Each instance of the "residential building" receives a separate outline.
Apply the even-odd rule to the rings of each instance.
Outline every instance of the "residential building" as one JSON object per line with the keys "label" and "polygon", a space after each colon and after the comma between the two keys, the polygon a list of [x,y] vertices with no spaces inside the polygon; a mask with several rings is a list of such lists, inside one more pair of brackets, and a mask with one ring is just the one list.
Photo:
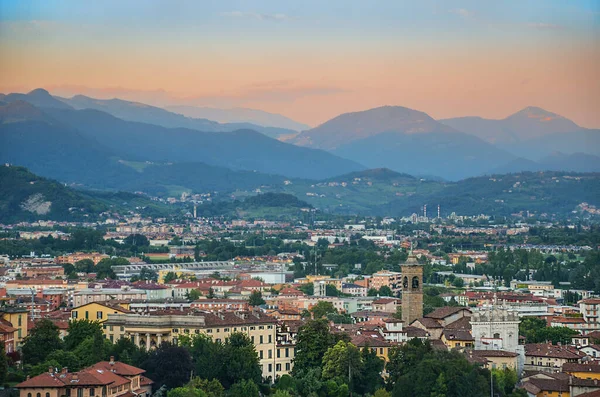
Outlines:
{"label": "residential building", "polygon": [[130,313],[129,310],[117,305],[107,303],[93,302],[71,309],[71,320],[81,320],[83,319],[102,323],[108,320],[108,314],[119,314]]}
{"label": "residential building", "polygon": [[137,346],[141,346],[149,350],[158,346],[164,341],[176,343],[181,335],[190,336],[197,334],[204,334],[217,341],[224,342],[232,333],[239,332],[245,333],[254,343],[259,356],[263,377],[270,377],[274,379],[284,373],[277,373],[276,344],[276,330],[277,320],[270,316],[256,311],[248,312],[239,311],[235,312],[203,312],[192,310],[185,311],[177,310],[166,310],[139,314],[109,314],[108,319],[103,323],[104,331],[108,339],[115,342],[121,338],[130,338]]}
{"label": "residential building", "polygon": [[143,376],[144,370],[116,361],[111,357],[110,361],[100,362],[81,371],[70,373],[66,367],[60,372],[54,372],[53,367],[46,372],[26,380],[16,385],[21,397],[59,397],[66,396],[89,397],[149,397],[152,392],[152,381]]}

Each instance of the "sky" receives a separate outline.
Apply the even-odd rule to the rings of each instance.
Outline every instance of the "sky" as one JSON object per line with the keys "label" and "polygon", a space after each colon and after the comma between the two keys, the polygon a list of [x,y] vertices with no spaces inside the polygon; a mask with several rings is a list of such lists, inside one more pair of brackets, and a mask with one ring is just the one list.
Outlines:
{"label": "sky", "polygon": [[501,119],[527,106],[537,106],[562,115],[585,127],[600,128],[600,0],[408,1],[319,0],[287,1],[207,1],[137,1],[1,0],[0,5],[0,92],[24,92],[41,87],[61,96],[80,94],[101,98],[117,97],[161,106],[181,104],[226,108],[247,107],[282,114],[313,127],[342,113],[387,105],[399,105],[423,111],[437,119],[472,115]]}

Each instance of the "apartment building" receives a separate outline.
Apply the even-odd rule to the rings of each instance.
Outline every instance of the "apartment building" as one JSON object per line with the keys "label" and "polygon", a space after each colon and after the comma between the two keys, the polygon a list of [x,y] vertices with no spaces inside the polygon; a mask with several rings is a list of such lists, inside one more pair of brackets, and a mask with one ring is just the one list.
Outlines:
{"label": "apartment building", "polygon": [[[215,341],[224,342],[232,333],[241,332],[247,335],[254,343],[262,369],[263,377],[275,378],[289,372],[285,364],[289,362],[290,371],[292,365],[284,350],[283,357],[277,358],[277,343],[276,336],[277,320],[263,313],[252,311],[220,312],[203,312],[191,310],[166,310],[139,314],[109,314],[107,319],[103,324],[104,331],[108,339],[115,342],[122,338],[131,339],[136,345],[144,347],[149,350],[157,347],[164,341],[176,343],[181,336],[191,336],[201,334],[209,336]],[[285,358],[285,361],[277,361]]]}
{"label": "apartment building", "polygon": [[401,273],[399,272],[386,271],[382,270],[374,273],[370,279],[369,288],[375,289],[379,290],[381,287],[385,286],[389,287],[394,294],[400,293],[401,287]]}

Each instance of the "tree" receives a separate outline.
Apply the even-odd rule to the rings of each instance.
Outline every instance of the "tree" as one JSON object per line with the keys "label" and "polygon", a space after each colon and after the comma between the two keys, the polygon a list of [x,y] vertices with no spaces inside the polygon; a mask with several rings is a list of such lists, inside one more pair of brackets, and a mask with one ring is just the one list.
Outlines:
{"label": "tree", "polygon": [[112,267],[112,266],[116,265],[129,264],[127,260],[123,258],[119,258],[113,259],[105,258],[98,262],[99,263],[95,266],[95,270],[98,279],[102,279],[107,278],[115,279],[116,275]]}
{"label": "tree", "polygon": [[123,244],[129,245],[135,247],[147,247],[151,244],[150,243],[147,237],[143,235],[139,234],[132,234],[128,236],[123,240]]}
{"label": "tree", "polygon": [[370,288],[367,292],[367,296],[374,297],[374,296],[378,296],[379,292],[378,290],[374,288]]}
{"label": "tree", "polygon": [[156,282],[158,279],[158,273],[155,271],[144,267],[140,272],[140,274],[139,279],[145,281],[152,281]]}
{"label": "tree", "polygon": [[320,366],[325,352],[336,342],[333,336],[330,332],[327,320],[320,319],[309,321],[299,329],[297,340],[293,371],[294,375]]}
{"label": "tree", "polygon": [[328,284],[326,286],[326,296],[329,296],[336,297],[340,295],[340,292],[334,285]]}
{"label": "tree", "polygon": [[111,347],[111,344],[104,335],[99,335],[95,334],[95,335],[88,337],[80,343],[74,351],[75,355],[79,358],[81,366],[84,367],[90,366],[99,361],[101,361],[107,357]]}
{"label": "tree", "polygon": [[377,389],[373,395],[373,397],[391,397],[391,395],[389,392],[382,388],[378,389]]}
{"label": "tree", "polygon": [[187,293],[187,299],[191,301],[194,301],[199,299],[201,295],[200,291],[196,289],[193,289],[188,292]]}
{"label": "tree", "polygon": [[4,385],[5,382],[7,377],[8,367],[8,362],[7,357],[5,352],[4,343],[0,343],[0,385]]}
{"label": "tree", "polygon": [[383,285],[379,290],[379,295],[382,296],[387,296],[389,297],[394,296],[394,295],[390,287]]}
{"label": "tree", "polygon": [[259,363],[259,359],[254,344],[246,334],[242,333],[232,333],[225,344],[223,351],[223,362],[227,364],[224,365],[222,371],[223,373],[220,379],[223,385],[227,387],[243,379],[251,381],[255,383],[260,383],[262,379],[262,371]]}
{"label": "tree", "polygon": [[163,343],[160,347],[152,352],[142,367],[146,369],[149,378],[154,380],[157,385],[166,385],[167,388],[181,387],[189,380],[193,365],[191,356],[186,348],[174,345],[170,343]]}
{"label": "tree", "polygon": [[60,340],[58,327],[48,319],[43,319],[38,322],[25,339],[22,347],[23,361],[26,364],[30,364],[34,365],[44,362],[49,354],[56,350],[60,349],[62,345],[62,341]]}
{"label": "tree", "polygon": [[363,369],[363,365],[360,353],[357,347],[350,343],[339,341],[336,345],[328,349],[323,357],[322,364],[322,379],[329,380],[340,379],[343,383],[347,384],[351,390],[355,391],[355,378],[360,377]]}
{"label": "tree", "polygon": [[402,307],[401,305],[397,305],[396,310],[397,311],[393,314],[393,318],[402,320]]}
{"label": "tree", "polygon": [[332,313],[337,313],[337,310],[336,310],[331,302],[324,301],[320,301],[310,309],[310,311],[313,315],[314,319],[319,319],[325,317],[327,314]]}
{"label": "tree", "polygon": [[214,299],[216,295],[215,294],[214,289],[211,287],[210,287],[207,294],[207,298],[210,299]]}
{"label": "tree", "polygon": [[163,283],[169,283],[172,281],[177,279],[177,275],[175,272],[169,271],[171,272],[167,272],[163,279]]}
{"label": "tree", "polygon": [[252,291],[252,292],[249,299],[249,305],[252,306],[258,306],[262,305],[266,303],[264,299],[262,298],[262,294],[260,291],[254,290],[256,291]]}
{"label": "tree", "polygon": [[457,279],[456,277],[452,283],[453,286],[457,288],[463,288],[464,286],[464,280],[461,278],[457,277]]}
{"label": "tree", "polygon": [[94,262],[90,259],[82,259],[84,260],[77,261],[74,265],[75,269],[77,272],[90,273],[94,272]]}
{"label": "tree", "polygon": [[290,395],[290,392],[286,390],[277,390],[273,395],[273,397],[293,397],[291,393]]}
{"label": "tree", "polygon": [[185,387],[179,387],[171,389],[167,393],[167,397],[208,397],[208,394],[202,390],[187,386]]}
{"label": "tree", "polygon": [[98,322],[85,319],[69,321],[68,332],[64,339],[64,347],[66,351],[71,351],[77,348],[82,342],[88,338],[97,336],[105,338],[101,324]]}
{"label": "tree", "polygon": [[374,393],[378,389],[384,386],[381,374],[384,368],[385,363],[384,360],[378,357],[375,350],[372,349],[367,346],[361,350],[360,357],[362,364],[362,371],[358,374],[354,383],[357,387],[355,388],[362,394]]}
{"label": "tree", "polygon": [[192,357],[194,368],[194,373],[198,374],[207,379],[222,379],[223,365],[224,367],[224,348],[223,344],[214,341],[208,335],[199,334],[194,336],[187,342],[181,339],[181,342],[189,351]]}
{"label": "tree", "polygon": [[571,337],[577,334],[579,332],[566,327],[547,327],[544,320],[533,317],[525,317],[519,325],[519,334],[525,337],[527,343],[542,343],[550,340],[554,344],[561,343],[566,344],[570,343]]}
{"label": "tree", "polygon": [[259,389],[257,385],[251,380],[245,380],[243,379],[238,382],[232,385],[228,393],[229,397],[259,397]]}
{"label": "tree", "polygon": [[208,397],[224,397],[224,389],[221,383],[216,379],[209,380],[207,379],[202,379],[198,377],[194,377],[188,385],[201,390],[205,392]]}

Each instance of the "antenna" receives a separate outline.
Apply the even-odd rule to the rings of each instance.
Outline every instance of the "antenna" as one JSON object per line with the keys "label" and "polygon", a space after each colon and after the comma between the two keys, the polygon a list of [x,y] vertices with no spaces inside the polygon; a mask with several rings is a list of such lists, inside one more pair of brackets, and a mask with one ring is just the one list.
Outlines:
{"label": "antenna", "polygon": [[438,219],[441,218],[440,213],[441,215],[440,210],[440,205],[438,204],[437,210],[438,214],[437,215]]}

